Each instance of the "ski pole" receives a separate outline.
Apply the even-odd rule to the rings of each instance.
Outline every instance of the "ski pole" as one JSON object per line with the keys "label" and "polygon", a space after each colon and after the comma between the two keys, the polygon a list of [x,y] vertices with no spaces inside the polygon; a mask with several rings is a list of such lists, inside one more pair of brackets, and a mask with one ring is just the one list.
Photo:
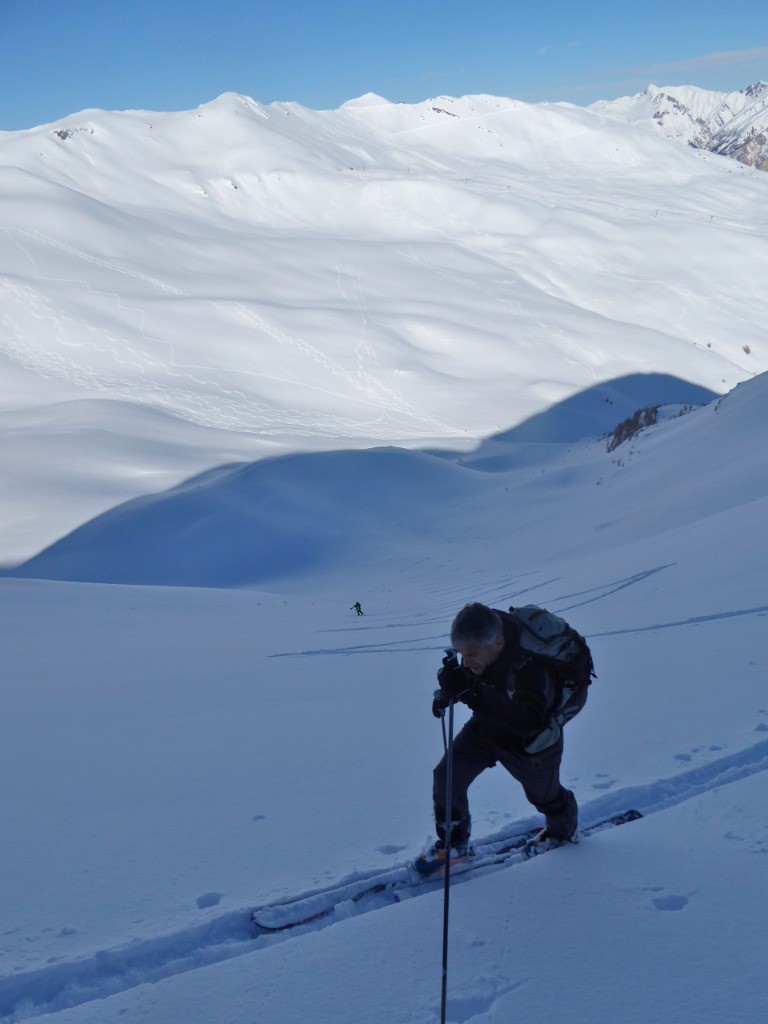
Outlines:
{"label": "ski pole", "polygon": [[442,690],[439,688],[434,691],[433,698],[435,703],[433,706],[433,711],[440,720],[442,733],[444,753],[447,752],[446,726],[445,723],[445,708],[441,703],[439,706],[439,715],[434,709],[435,704],[442,699]]}
{"label": "ski pole", "polygon": [[448,730],[447,743],[445,739],[445,727],[443,723],[443,731],[446,750],[446,806],[445,833],[446,855],[444,877],[444,901],[443,924],[442,962],[441,1011],[441,1024],[445,1024],[446,1020],[448,965],[448,934],[449,912],[450,874],[450,858],[452,823],[452,798],[454,701],[450,700],[448,711]]}

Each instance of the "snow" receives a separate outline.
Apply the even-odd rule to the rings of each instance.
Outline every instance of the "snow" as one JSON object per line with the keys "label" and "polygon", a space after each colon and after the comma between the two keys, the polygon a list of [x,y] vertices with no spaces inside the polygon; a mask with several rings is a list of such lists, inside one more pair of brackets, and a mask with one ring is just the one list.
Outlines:
{"label": "snow", "polygon": [[[85,111],[50,125],[0,136],[0,288],[2,299],[0,430],[5,438],[32,408],[48,423],[39,432],[25,429],[25,444],[57,447],[50,501],[34,462],[0,447],[0,466],[14,481],[0,500],[8,526],[0,545],[0,563],[20,562],[120,500],[156,492],[225,461],[246,461],[272,454],[377,445],[470,447],[491,434],[519,425],[559,402],[630,375],[667,374],[719,394],[765,369],[766,179],[730,161],[693,153],[590,110],[563,104],[528,105],[496,96],[438,97],[420,104],[345,105],[337,111],[312,111],[295,104],[264,105],[229,92],[196,110],[182,113]],[[173,416],[177,467],[133,441],[152,412]],[[76,428],[111,461],[108,490],[96,485],[66,440]],[[95,400],[118,405],[98,438],[84,408]],[[73,483],[62,503],[62,477]],[[652,387],[639,405],[656,401]]]}
{"label": "snow", "polygon": [[[765,827],[754,807],[763,794],[755,779],[736,784],[727,797],[720,790],[690,802],[680,816],[681,831],[670,830],[660,817],[601,836],[600,841],[525,865],[526,877],[497,875],[455,888],[451,902],[454,943],[451,967],[456,981],[448,1000],[449,1021],[503,1022],[519,1017],[540,1024],[566,1019],[576,1024],[615,1019],[617,1005],[630,1024],[659,1020],[758,1020],[759,995],[743,978],[759,979],[763,967],[764,929],[752,903],[763,882]],[[58,1015],[62,1022],[170,1019],[179,1014],[194,1024],[217,1020],[225,1006],[227,1019],[276,1021],[397,1020],[409,1024],[439,1021],[439,987],[424,982],[440,979],[440,896],[435,894],[252,954]],[[552,965],[557,964],[557,984],[552,984]]]}
{"label": "snow", "polygon": [[[94,128],[61,141],[47,127],[0,137],[5,183],[0,236],[3,382],[0,403],[3,534],[0,625],[4,662],[0,735],[0,854],[5,882],[0,930],[0,1020],[14,1022],[49,1015],[60,1024],[354,1021],[432,1024],[440,1019],[441,892],[354,914],[353,908],[290,933],[257,937],[248,925],[251,908],[400,866],[431,834],[430,776],[443,744],[429,707],[452,616],[467,601],[546,604],[588,636],[598,671],[585,711],[567,727],[563,776],[588,820],[634,805],[645,817],[565,849],[455,884],[451,899],[448,1019],[452,1022],[711,1023],[762,1020],[766,938],[756,899],[764,884],[768,702],[765,691],[768,374],[761,342],[765,322],[764,181],[758,173],[608,124],[596,113],[485,97],[443,98],[412,108],[366,96],[331,113],[228,96],[187,115],[87,113],[60,124]],[[476,839],[539,822],[517,787],[499,768],[484,774],[470,791]],[[663,403],[659,422],[609,453],[603,436],[641,406]],[[484,124],[517,153],[508,159],[469,144]],[[332,164],[351,145],[381,161],[368,172]],[[270,183],[271,200],[254,190],[262,153]]]}

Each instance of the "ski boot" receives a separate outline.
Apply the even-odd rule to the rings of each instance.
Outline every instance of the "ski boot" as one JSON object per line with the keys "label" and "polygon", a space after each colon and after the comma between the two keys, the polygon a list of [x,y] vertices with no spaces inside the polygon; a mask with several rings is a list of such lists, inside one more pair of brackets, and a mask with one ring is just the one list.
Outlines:
{"label": "ski boot", "polygon": [[524,851],[527,857],[532,857],[549,850],[578,843],[579,839],[577,831],[567,839],[552,836],[545,826],[526,846]]}
{"label": "ski boot", "polygon": [[[437,839],[434,843],[422,852],[413,862],[412,866],[421,876],[428,876],[444,869],[447,857],[446,846],[443,840]],[[474,848],[468,840],[463,840],[450,847],[450,860],[452,864],[466,859],[474,855]]]}

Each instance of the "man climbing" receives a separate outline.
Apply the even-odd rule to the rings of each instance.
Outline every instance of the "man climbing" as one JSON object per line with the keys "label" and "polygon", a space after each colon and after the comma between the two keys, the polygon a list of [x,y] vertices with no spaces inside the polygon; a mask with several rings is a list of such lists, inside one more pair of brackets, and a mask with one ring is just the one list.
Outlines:
{"label": "man climbing", "polygon": [[[433,713],[440,718],[452,701],[463,701],[472,711],[472,716],[460,731],[453,742],[450,837],[445,834],[446,804],[446,757],[435,767],[433,795],[438,840],[422,856],[420,869],[429,870],[431,862],[444,861],[448,845],[454,857],[468,853],[471,824],[467,789],[482,771],[499,763],[520,783],[529,802],[545,816],[545,826],[538,840],[556,843],[567,841],[576,833],[578,810],[574,794],[560,783],[560,766],[563,753],[562,724],[579,711],[586,701],[591,658],[586,680],[574,689],[567,689],[547,660],[521,647],[521,628],[512,615],[475,602],[464,607],[453,621],[450,637],[454,651],[448,652],[438,673],[440,689],[433,702]],[[460,665],[456,653],[463,659]]]}

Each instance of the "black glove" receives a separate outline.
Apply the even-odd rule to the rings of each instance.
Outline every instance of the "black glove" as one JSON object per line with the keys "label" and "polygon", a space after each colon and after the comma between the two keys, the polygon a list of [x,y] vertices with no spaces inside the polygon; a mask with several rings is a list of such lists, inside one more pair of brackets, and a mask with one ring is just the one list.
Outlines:
{"label": "black glove", "polygon": [[502,718],[508,710],[509,704],[507,697],[492,686],[477,684],[460,698],[473,712],[477,712],[497,718]]}
{"label": "black glove", "polygon": [[442,666],[437,675],[442,695],[446,700],[446,706],[449,701],[458,699],[460,694],[467,690],[470,684],[466,673],[459,664],[456,652],[448,649],[442,661]]}
{"label": "black glove", "polygon": [[441,690],[435,690],[432,706],[432,713],[436,718],[440,718],[444,717],[445,711],[448,707],[450,702],[448,698],[444,697]]}

